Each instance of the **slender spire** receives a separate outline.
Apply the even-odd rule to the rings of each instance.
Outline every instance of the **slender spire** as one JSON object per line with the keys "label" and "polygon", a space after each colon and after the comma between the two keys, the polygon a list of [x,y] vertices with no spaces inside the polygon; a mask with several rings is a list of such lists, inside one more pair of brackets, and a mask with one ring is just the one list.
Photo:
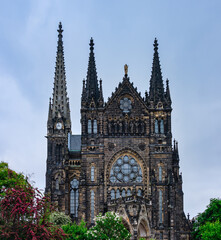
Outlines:
{"label": "slender spire", "polygon": [[48,117],[48,125],[50,125],[52,120],[52,109],[51,102],[51,98],[49,98],[49,104]]}
{"label": "slender spire", "polygon": [[57,52],[56,61],[55,71],[54,84],[53,92],[52,107],[52,114],[53,118],[56,116],[61,116],[67,118],[70,112],[68,99],[67,94],[66,80],[65,69],[64,57],[63,42],[63,31],[61,22],[59,23],[58,32]]}
{"label": "slender spire", "polygon": [[86,94],[87,102],[91,102],[92,98],[94,100],[95,104],[97,104],[100,96],[100,92],[98,87],[98,83],[96,67],[94,53],[94,43],[92,37],[90,40],[90,51],[89,58],[87,75],[86,80]]}
{"label": "slender spire", "polygon": [[169,86],[169,81],[167,78],[166,83],[166,95],[165,95],[167,100],[169,104],[171,104],[171,100]]}
{"label": "slender spire", "polygon": [[162,76],[160,64],[158,50],[158,42],[156,38],[155,38],[153,46],[154,46],[154,52],[152,68],[152,72],[150,82],[150,86],[149,95],[150,101],[154,101],[156,103],[159,101],[163,101],[164,95],[164,89]]}
{"label": "slender spire", "polygon": [[99,92],[100,90],[100,95],[99,100],[100,106],[103,106],[104,101],[103,96],[102,82],[102,79],[100,79],[100,83],[99,88],[100,86]]}

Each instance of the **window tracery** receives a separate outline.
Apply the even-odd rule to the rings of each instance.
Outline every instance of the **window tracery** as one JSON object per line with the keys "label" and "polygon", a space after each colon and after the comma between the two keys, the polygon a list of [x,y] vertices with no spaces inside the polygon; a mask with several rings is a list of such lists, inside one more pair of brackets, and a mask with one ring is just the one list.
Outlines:
{"label": "window tracery", "polygon": [[79,196],[79,181],[77,179],[73,179],[71,182],[70,187],[70,212],[73,217],[77,217],[78,216],[78,212]]}
{"label": "window tracery", "polygon": [[137,162],[132,156],[128,155],[124,155],[124,156],[119,157],[112,167],[110,174],[110,182],[113,183],[141,183],[142,181],[142,173],[140,165]]}

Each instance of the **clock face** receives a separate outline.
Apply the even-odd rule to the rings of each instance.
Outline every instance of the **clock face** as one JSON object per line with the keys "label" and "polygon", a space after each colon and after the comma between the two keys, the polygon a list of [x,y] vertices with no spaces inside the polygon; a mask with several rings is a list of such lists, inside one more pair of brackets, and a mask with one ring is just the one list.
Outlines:
{"label": "clock face", "polygon": [[62,127],[62,123],[58,122],[56,125],[56,127],[59,131]]}
{"label": "clock face", "polygon": [[130,111],[132,107],[131,104],[131,100],[127,98],[124,98],[120,100],[120,107],[123,111],[125,113],[131,112]]}

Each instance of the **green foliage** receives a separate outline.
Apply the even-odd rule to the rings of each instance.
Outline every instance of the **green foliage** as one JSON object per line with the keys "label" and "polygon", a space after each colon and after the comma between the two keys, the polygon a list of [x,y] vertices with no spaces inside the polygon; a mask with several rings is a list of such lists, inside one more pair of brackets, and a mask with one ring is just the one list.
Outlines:
{"label": "green foliage", "polygon": [[62,226],[63,231],[68,235],[67,240],[84,240],[88,239],[87,234],[87,230],[86,223],[82,220],[80,224],[80,225],[75,224],[77,223],[69,224]]}
{"label": "green foliage", "polygon": [[100,214],[95,218],[96,224],[95,222],[95,226],[91,228],[88,232],[88,237],[89,239],[100,240],[116,240],[114,239],[123,240],[129,240],[131,236],[131,235],[128,231],[124,226],[122,222],[122,218],[117,215],[116,213],[112,212],[107,212],[104,217]]}
{"label": "green foliage", "polygon": [[29,184],[23,175],[24,174],[17,173],[14,171],[8,168],[8,163],[2,162],[0,162],[0,198],[5,195],[5,190],[9,188],[12,188],[18,185],[21,186],[26,186]]}
{"label": "green foliage", "polygon": [[[203,213],[199,214],[194,224],[193,225],[193,230],[192,235],[193,239],[197,240],[206,239],[221,239],[221,233],[220,235],[221,227],[221,199],[212,199],[211,198],[210,203],[207,207],[207,208]],[[214,237],[209,237],[212,236]]]}
{"label": "green foliage", "polygon": [[55,212],[51,213],[49,217],[49,221],[55,225],[60,226],[70,224],[72,223],[70,216],[67,216],[65,213],[61,212]]}
{"label": "green foliage", "polygon": [[221,238],[221,223],[219,221],[213,222],[215,223],[208,222],[199,228],[203,240],[220,240]]}

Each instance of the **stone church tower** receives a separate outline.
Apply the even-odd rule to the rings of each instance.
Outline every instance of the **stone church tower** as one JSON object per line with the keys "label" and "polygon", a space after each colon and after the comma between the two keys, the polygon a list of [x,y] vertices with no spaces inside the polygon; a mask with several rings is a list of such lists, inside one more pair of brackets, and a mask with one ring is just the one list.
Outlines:
{"label": "stone church tower", "polygon": [[58,32],[58,42],[53,93],[53,97],[49,103],[47,143],[48,147],[46,181],[46,193],[50,194],[52,200],[57,206],[58,210],[70,215],[73,220],[78,222],[83,218],[89,226],[94,225],[94,217],[100,213],[111,211],[117,212],[122,216],[124,225],[132,233],[132,239],[146,238],[167,239],[176,240],[189,239],[190,224],[184,213],[183,208],[182,176],[179,172],[179,158],[177,142],[172,143],[171,122],[171,100],[168,79],[165,88],[162,77],[158,52],[158,41],[154,40],[154,52],[149,91],[143,98],[128,76],[128,68],[125,64],[125,76],[106,103],[103,98],[102,80],[98,80],[95,62],[93,38],[90,42],[90,50],[87,75],[83,83],[81,102],[81,135],[72,135],[69,102],[67,93],[62,35],[62,26],[60,22]]}

